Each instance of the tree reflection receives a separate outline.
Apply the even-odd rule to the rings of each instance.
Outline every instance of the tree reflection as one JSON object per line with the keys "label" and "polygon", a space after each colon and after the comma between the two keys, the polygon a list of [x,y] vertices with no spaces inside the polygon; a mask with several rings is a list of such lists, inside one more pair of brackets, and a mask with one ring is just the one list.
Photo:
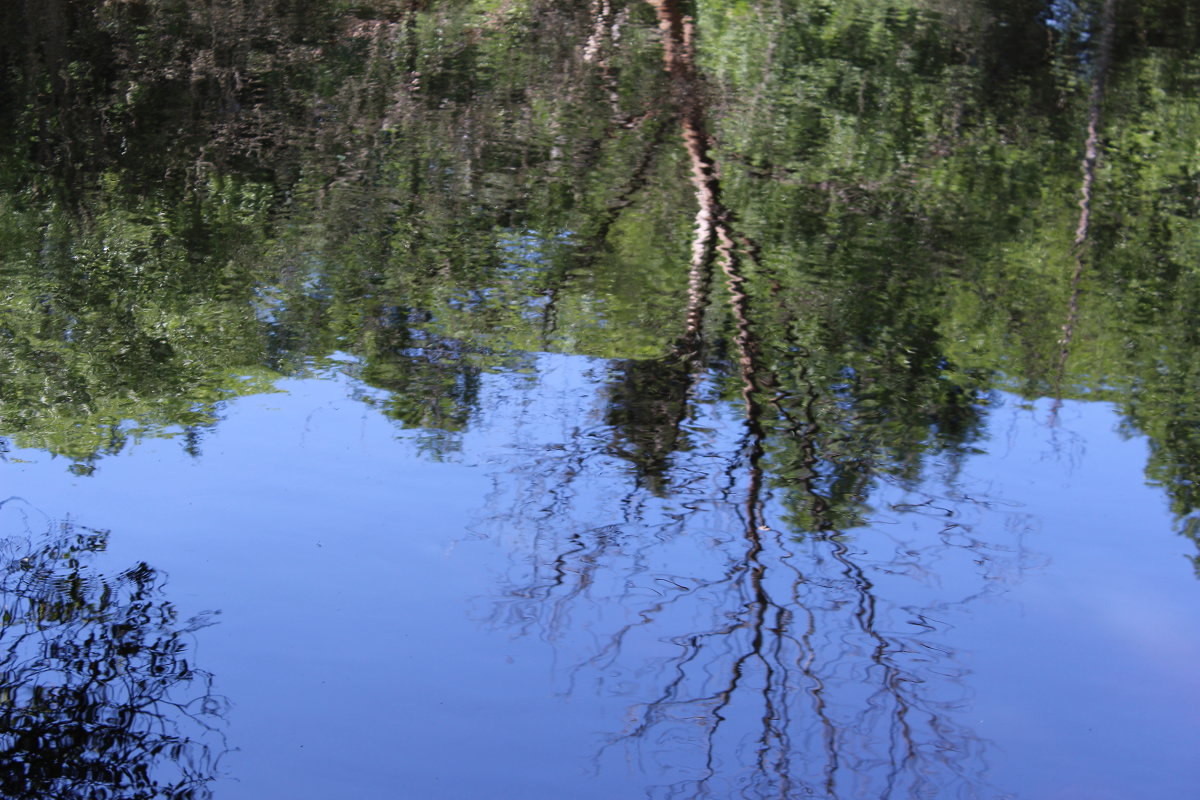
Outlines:
{"label": "tree reflection", "polygon": [[[866,352],[902,347],[907,356],[897,369],[885,360],[861,378],[832,380],[790,324],[772,327],[773,358],[767,359],[754,317],[745,268],[761,268],[756,248],[734,230],[710,148],[706,110],[694,71],[693,28],[676,3],[653,1],[663,42],[665,68],[673,81],[698,209],[694,230],[686,329],[676,360],[619,363],[610,375],[605,418],[614,435],[607,448],[583,441],[563,463],[552,502],[536,508],[528,580],[511,587],[492,617],[565,644],[584,631],[599,644],[571,670],[571,689],[589,676],[599,689],[639,697],[629,708],[626,729],[606,742],[596,763],[621,744],[639,759],[655,759],[655,774],[683,771],[690,776],[650,792],[662,797],[926,796],[950,786],[973,793],[983,782],[982,744],[972,730],[954,720],[963,698],[952,649],[934,641],[938,608],[906,607],[878,591],[871,575],[896,573],[928,578],[922,552],[907,548],[883,559],[853,547],[845,534],[891,455],[910,479],[919,475],[918,444],[903,437],[915,428],[920,441],[929,436],[929,423],[912,421],[929,413],[940,449],[963,444],[977,427],[977,400],[940,380],[946,363],[935,332],[903,324],[890,332],[875,316],[847,326]],[[721,371],[737,377],[745,433],[732,446],[717,486],[701,491],[694,486],[714,474],[712,446],[690,458],[678,444],[683,423],[706,411],[688,408],[703,377],[694,375],[713,260],[726,276],[735,366]],[[562,537],[554,531],[574,527],[571,485],[587,474],[593,462],[614,456],[631,461],[637,481],[619,503],[624,522]],[[769,445],[774,451],[774,479],[784,488],[797,536],[787,536],[769,522],[765,465]],[[963,533],[954,522],[937,533],[942,548],[971,550],[987,565],[989,545]],[[525,495],[516,494],[518,513],[529,517],[537,488],[556,484],[543,460]],[[895,430],[861,423],[863,416],[901,419]],[[704,543],[687,540],[706,528],[716,533]],[[665,502],[655,505],[641,490],[643,482]],[[595,607],[608,602],[624,613],[608,613]]]}
{"label": "tree reflection", "polygon": [[0,630],[0,795],[14,800],[56,798],[190,799],[207,797],[224,744],[220,728],[225,702],[212,693],[211,676],[195,668],[190,660],[191,634],[208,623],[203,617],[179,621],[175,607],[163,598],[164,576],[144,563],[116,574],[104,574],[88,563],[105,548],[107,533],[65,521],[40,545],[12,538],[4,541],[0,580],[3,626]]}
{"label": "tree reflection", "polygon": [[[340,351],[366,399],[401,425],[449,432],[430,452],[444,454],[477,417],[486,374],[518,351],[561,351],[608,359],[601,408],[572,426],[571,440],[530,451],[492,500],[505,531],[529,531],[492,621],[568,643],[585,629],[599,644],[579,654],[572,678],[630,698],[630,722],[605,751],[701,753],[666,796],[931,795],[937,782],[978,783],[982,742],[954,721],[964,674],[936,621],[947,606],[907,599],[894,582],[931,583],[937,559],[967,557],[987,592],[1009,552],[916,491],[939,466],[958,515],[974,507],[956,483],[956,469],[983,433],[991,390],[1116,401],[1151,441],[1148,474],[1168,492],[1183,531],[1200,544],[1199,329],[1197,14],[1186,0],[922,0],[915,2],[592,0],[587,3],[213,0],[208,2],[29,0],[0,4],[0,67],[14,79],[0,84],[0,240],[7,297],[0,312],[0,425],[16,444],[70,456],[81,475],[140,435],[179,435],[193,454],[228,400]],[[6,708],[13,796],[86,795],[106,780],[119,792],[202,793],[210,752],[170,726],[208,719],[208,684],[183,661],[178,627],[149,567],[98,577],[84,563],[103,538],[72,527],[59,542],[9,560],[3,590],[20,611],[4,631]],[[920,542],[886,540],[875,525],[881,495],[906,519],[929,517]],[[196,688],[200,709],[176,698]],[[100,761],[101,743],[123,761]],[[712,291],[717,266],[727,292]]]}
{"label": "tree reflection", "polygon": [[[649,792],[652,797],[859,797],[968,796],[985,791],[985,742],[961,719],[968,696],[967,672],[947,634],[948,619],[1006,585],[1007,573],[1025,558],[1011,541],[976,534],[972,511],[986,512],[986,503],[966,496],[950,479],[944,497],[892,487],[892,505],[871,514],[914,529],[912,536],[887,534],[888,525],[843,528],[851,498],[838,499],[820,478],[821,465],[789,482],[773,481],[763,467],[776,436],[806,436],[812,448],[829,436],[820,423],[755,442],[752,430],[737,439],[710,438],[733,406],[713,400],[709,378],[703,378],[681,423],[666,417],[620,415],[554,449],[528,445],[544,453],[501,481],[488,502],[493,524],[485,525],[517,555],[500,597],[487,613],[490,624],[547,640],[566,658],[562,690],[621,698],[627,705],[625,729],[612,731],[598,751],[596,769],[605,769],[626,757],[650,774],[682,776]],[[647,364],[645,381],[633,385],[631,369],[609,373],[619,392],[641,396],[647,409],[664,402],[677,415],[678,389]],[[922,599],[950,560],[977,574],[977,584],[955,598]],[[645,453],[672,431],[695,437],[693,449],[678,449],[667,462],[647,460]],[[805,494],[806,528],[790,528],[783,520]],[[630,460],[624,485],[613,482],[614,458]],[[770,496],[786,487],[788,507]],[[655,483],[647,480],[647,463],[654,464]],[[862,459],[841,469],[865,469]]]}

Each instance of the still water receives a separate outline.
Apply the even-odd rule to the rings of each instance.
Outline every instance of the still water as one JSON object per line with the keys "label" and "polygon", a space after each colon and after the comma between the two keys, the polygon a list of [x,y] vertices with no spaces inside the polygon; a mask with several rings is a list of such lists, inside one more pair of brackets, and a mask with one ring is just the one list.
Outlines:
{"label": "still water", "polygon": [[0,796],[7,798],[946,798],[1176,798],[1200,786],[1200,631],[1197,541],[1200,536],[1200,221],[1200,18],[1188,3],[895,2],[665,3],[132,2],[53,2],[1,11],[0,303]]}

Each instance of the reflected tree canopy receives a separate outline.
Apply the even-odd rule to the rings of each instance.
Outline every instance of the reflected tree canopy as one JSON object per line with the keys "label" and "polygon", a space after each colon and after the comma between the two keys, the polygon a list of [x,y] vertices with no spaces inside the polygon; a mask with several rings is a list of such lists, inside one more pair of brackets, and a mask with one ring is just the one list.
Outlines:
{"label": "reflected tree canopy", "polygon": [[[929,451],[962,445],[982,426],[988,389],[1113,400],[1155,444],[1148,473],[1172,495],[1181,521],[1193,512],[1192,303],[1196,290],[1196,13],[1186,2],[1117,4],[1111,36],[1087,252],[1068,359],[1059,358],[1069,305],[1080,174],[1102,5],[967,0],[679,6],[694,18],[694,85],[681,106],[661,58],[663,37],[652,4],[239,3],[125,2],[99,5],[56,0],[53,9],[9,3],[0,37],[6,141],[0,172],[6,301],[1,330],[5,432],[20,443],[64,454],[86,469],[140,436],[199,434],[219,420],[224,398],[260,390],[338,350],[354,356],[361,378],[394,396],[385,404],[403,425],[458,429],[469,422],[475,377],[521,350],[553,350],[635,361],[663,357],[697,320],[706,327],[700,367],[728,375],[731,315],[721,289],[688,301],[695,201],[679,120],[703,120],[706,158],[738,237],[756,334],[778,398],[795,395],[860,461],[826,484],[853,495],[863,467],[903,472]],[[795,462],[797,409],[788,408],[772,457]],[[614,393],[613,420],[628,413]]]}

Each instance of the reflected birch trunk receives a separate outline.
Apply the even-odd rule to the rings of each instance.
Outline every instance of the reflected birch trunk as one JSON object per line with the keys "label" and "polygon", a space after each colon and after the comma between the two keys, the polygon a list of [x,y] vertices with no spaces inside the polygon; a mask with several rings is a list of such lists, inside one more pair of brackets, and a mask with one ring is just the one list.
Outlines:
{"label": "reflected birch trunk", "polygon": [[[537,517],[526,582],[513,582],[487,619],[567,647],[581,629],[600,642],[568,671],[566,693],[579,692],[586,683],[613,692],[647,674],[661,676],[661,689],[628,708],[626,728],[606,741],[596,763],[622,749],[637,761],[651,755],[653,741],[686,742],[696,757],[692,777],[651,790],[652,797],[792,797],[797,796],[856,797],[867,772],[885,797],[916,796],[950,774],[972,787],[980,780],[972,763],[982,748],[976,734],[952,721],[955,704],[926,694],[922,674],[909,663],[924,641],[887,632],[880,608],[895,606],[876,588],[858,551],[848,543],[819,484],[823,442],[830,435],[819,420],[825,389],[803,373],[786,397],[763,391],[778,384],[753,333],[750,296],[728,209],[724,208],[694,56],[692,23],[674,2],[649,0],[656,11],[698,208],[692,240],[686,327],[676,355],[694,365],[701,344],[714,263],[719,264],[728,288],[743,415],[743,434],[728,448],[721,473],[713,474],[704,454],[689,456],[674,436],[662,436],[663,424],[677,433],[691,413],[705,413],[684,370],[681,387],[652,361],[645,370],[623,362],[608,396],[608,426],[653,429],[639,452],[613,451],[607,432],[577,436],[563,455],[543,458],[523,479],[527,484],[510,496],[498,487],[488,506],[512,502],[514,516]],[[768,431],[776,429],[803,453],[811,532],[807,547],[768,522],[765,466]],[[637,463],[640,457],[669,489],[649,498],[639,476],[618,501],[620,523],[579,527],[573,486],[588,476],[598,477],[613,454]],[[712,562],[725,563],[719,573],[663,568],[659,548],[696,547]],[[688,495],[691,482],[718,481],[719,506],[666,514],[657,506]],[[694,530],[720,523],[720,538],[708,548],[694,540]],[[654,663],[640,663],[636,654],[656,641]],[[748,715],[757,721],[751,726],[730,721]],[[633,410],[638,396],[650,413]],[[610,620],[606,608],[626,611]],[[849,683],[847,670],[862,677]]]}
{"label": "reflected birch trunk", "polygon": [[1092,76],[1089,98],[1087,134],[1081,166],[1081,183],[1079,195],[1079,216],[1072,247],[1074,258],[1066,320],[1062,327],[1059,357],[1055,381],[1056,400],[1052,412],[1052,418],[1056,416],[1061,405],[1067,362],[1079,317],[1083,275],[1091,258],[1090,232],[1096,173],[1100,155],[1100,135],[1105,87],[1112,58],[1117,0],[1105,0],[1100,21],[1099,39]]}

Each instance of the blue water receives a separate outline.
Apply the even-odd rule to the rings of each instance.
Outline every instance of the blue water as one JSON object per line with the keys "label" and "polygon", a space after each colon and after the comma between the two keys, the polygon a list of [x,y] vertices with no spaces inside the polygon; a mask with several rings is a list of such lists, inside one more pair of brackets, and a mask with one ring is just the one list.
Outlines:
{"label": "blue water", "polygon": [[933,461],[917,483],[875,482],[867,524],[832,538],[797,538],[767,491],[757,553],[747,538],[740,407],[703,402],[685,424],[694,446],[676,459],[669,491],[655,497],[606,449],[600,390],[607,364],[582,357],[538,355],[525,370],[486,375],[477,414],[462,434],[401,430],[363,399],[370,394],[336,364],[278,384],[278,392],[235,399],[192,457],[173,439],[146,440],[104,461],[90,478],[73,475],[65,462],[29,449],[9,452],[0,515],[7,532],[36,536],[62,520],[112,532],[96,568],[113,572],[143,561],[170,576],[164,590],[182,618],[213,611],[215,623],[192,634],[189,656],[230,703],[218,727],[216,798],[598,798],[779,796],[894,797],[1159,798],[1191,796],[1200,777],[1200,724],[1192,710],[1200,701],[1200,588],[1160,489],[1145,484],[1146,441],[1121,434],[1115,409],[1103,403],[1028,401],[998,394],[980,451],[958,465]]}

